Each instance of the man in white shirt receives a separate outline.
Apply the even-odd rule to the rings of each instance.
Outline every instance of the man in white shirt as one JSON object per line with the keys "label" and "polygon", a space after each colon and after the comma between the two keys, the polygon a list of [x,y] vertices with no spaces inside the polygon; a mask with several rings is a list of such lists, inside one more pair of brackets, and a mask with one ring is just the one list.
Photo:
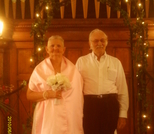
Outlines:
{"label": "man in white shirt", "polygon": [[83,88],[84,96],[84,116],[83,121],[84,133],[87,134],[114,134],[115,129],[121,129],[126,125],[126,121],[128,108],[128,92],[126,80],[124,71],[121,63],[118,59],[107,54],[106,53],[106,47],[108,43],[108,38],[106,34],[102,31],[98,29],[94,29],[89,35],[89,41],[90,49],[93,51],[87,55],[80,57],[77,61],[76,65],[82,76],[84,81],[84,90]]}

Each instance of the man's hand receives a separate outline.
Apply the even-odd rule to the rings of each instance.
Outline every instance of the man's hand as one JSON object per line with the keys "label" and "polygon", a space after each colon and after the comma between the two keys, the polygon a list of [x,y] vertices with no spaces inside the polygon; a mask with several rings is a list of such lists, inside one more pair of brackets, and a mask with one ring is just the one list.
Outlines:
{"label": "man's hand", "polygon": [[126,124],[126,120],[128,119],[120,117],[119,116],[117,127],[117,129],[123,129],[124,128]]}

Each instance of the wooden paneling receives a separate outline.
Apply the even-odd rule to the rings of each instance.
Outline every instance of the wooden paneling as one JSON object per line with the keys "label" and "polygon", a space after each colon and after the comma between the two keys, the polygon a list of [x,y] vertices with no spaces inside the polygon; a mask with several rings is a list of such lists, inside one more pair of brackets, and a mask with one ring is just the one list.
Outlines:
{"label": "wooden paneling", "polygon": [[30,65],[31,67],[30,58],[32,55],[33,54],[32,49],[18,49],[18,54],[17,52],[18,57],[17,61],[18,59],[18,74],[27,74],[32,72],[32,67],[31,69]]}
{"label": "wooden paneling", "polygon": [[[74,63],[80,56],[88,54],[92,50],[89,50],[89,45],[88,40],[90,31],[95,28],[99,28],[105,31],[109,39],[107,48],[106,52],[111,55],[117,57],[121,62],[124,68],[126,75],[128,85],[129,93],[129,103],[130,103],[129,107],[127,124],[125,128],[117,134],[134,134],[134,116],[136,122],[137,118],[134,114],[136,103],[136,98],[134,98],[136,93],[135,89],[132,89],[131,63],[132,59],[131,60],[130,46],[126,43],[129,38],[129,29],[123,25],[123,21],[119,19],[111,19],[107,20],[103,19],[88,19],[90,20],[84,19],[85,20],[80,19],[72,20],[73,19],[61,20],[56,19],[51,22],[51,26],[48,31],[46,35],[47,38],[53,35],[60,35],[64,38],[66,50],[64,55]],[[28,80],[30,76],[33,69],[30,67],[30,63],[29,59],[33,52],[33,46],[34,48],[33,40],[30,36],[31,26],[32,20],[21,21],[15,21],[15,27],[13,35],[13,40],[9,46],[8,50],[9,54],[8,67],[9,65],[9,80],[11,84],[15,85],[15,87],[19,87],[20,83],[24,80]],[[26,96],[26,90],[22,90],[16,94],[11,96],[11,105],[17,112],[17,117],[13,116],[13,125],[14,131],[18,134],[23,133],[22,124],[26,124],[26,120],[28,116],[27,112],[32,111],[32,106],[31,102],[27,101]],[[154,74],[154,38],[153,29],[154,29],[152,25],[150,25],[149,28],[149,33],[150,45],[148,61],[149,65],[147,70],[152,74]],[[154,88],[154,85],[150,85],[150,87]],[[150,20],[150,24],[152,23]]]}
{"label": "wooden paneling", "polygon": [[150,73],[151,72],[154,70],[154,49],[153,48],[149,48],[148,53],[149,56],[147,58],[148,62],[148,66],[147,69]]}
{"label": "wooden paneling", "polygon": [[72,48],[68,49],[67,49],[66,53],[66,57],[70,60],[75,64],[77,60],[82,54],[82,50],[77,48],[78,49],[74,48],[70,49]]}
{"label": "wooden paneling", "polygon": [[112,55],[110,56],[115,56],[115,48],[114,48],[108,44],[108,47],[107,45],[106,50],[107,54]]}
{"label": "wooden paneling", "polygon": [[[148,28],[152,29],[148,31],[148,37],[149,41],[153,40],[154,38],[154,28],[153,27],[149,28],[151,27]],[[150,24],[148,25],[150,26],[154,26],[154,24]],[[153,41],[152,44],[150,42],[150,46],[151,45],[154,45]],[[154,21],[152,22],[154,23]]]}
{"label": "wooden paneling", "polygon": [[125,72],[130,73],[131,71],[131,57],[130,48],[116,48],[116,56],[121,62],[123,66]]}

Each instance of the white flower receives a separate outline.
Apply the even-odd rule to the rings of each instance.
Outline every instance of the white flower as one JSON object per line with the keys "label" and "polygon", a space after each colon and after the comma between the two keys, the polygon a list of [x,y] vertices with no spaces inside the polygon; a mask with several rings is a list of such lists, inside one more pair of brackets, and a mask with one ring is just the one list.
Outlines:
{"label": "white flower", "polygon": [[50,87],[51,85],[51,87],[53,91],[62,90],[66,91],[71,88],[71,85],[69,79],[65,76],[59,73],[58,73],[55,75],[49,76],[47,79],[47,83]]}
{"label": "white flower", "polygon": [[57,81],[59,85],[60,85],[64,84],[65,78],[65,76],[64,76],[59,73],[57,73],[56,76]]}

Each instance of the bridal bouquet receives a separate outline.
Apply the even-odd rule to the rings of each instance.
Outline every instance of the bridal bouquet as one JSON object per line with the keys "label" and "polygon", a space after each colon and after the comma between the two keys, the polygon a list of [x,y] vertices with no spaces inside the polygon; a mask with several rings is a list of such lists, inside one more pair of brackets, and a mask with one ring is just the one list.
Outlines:
{"label": "bridal bouquet", "polygon": [[[70,89],[71,87],[71,85],[69,79],[65,76],[60,73],[56,73],[58,74],[50,76],[47,78],[47,83],[50,87],[51,85],[52,90],[55,91],[61,90],[66,91]],[[55,103],[59,103],[57,102],[56,101],[59,101],[57,99],[55,100]]]}

